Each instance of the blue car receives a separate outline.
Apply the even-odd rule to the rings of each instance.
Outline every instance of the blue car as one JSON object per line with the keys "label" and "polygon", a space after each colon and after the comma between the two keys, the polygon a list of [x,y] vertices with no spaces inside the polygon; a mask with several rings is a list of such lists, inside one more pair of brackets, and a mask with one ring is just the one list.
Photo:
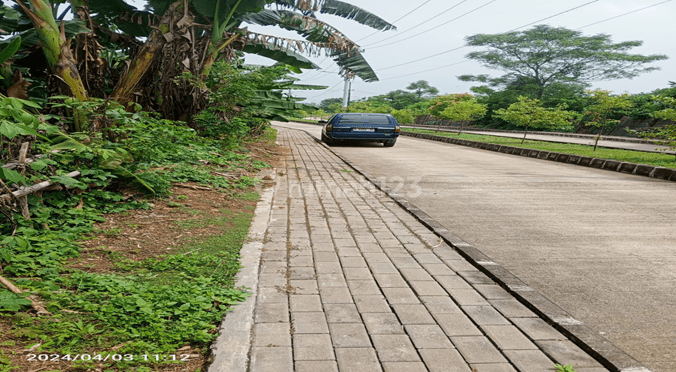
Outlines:
{"label": "blue car", "polygon": [[330,118],[328,122],[319,121],[325,124],[322,130],[322,141],[328,145],[332,145],[338,142],[348,140],[371,141],[375,141],[383,143],[385,147],[391,147],[395,144],[400,132],[400,127],[396,120],[392,115],[386,114],[362,113],[339,113]]}

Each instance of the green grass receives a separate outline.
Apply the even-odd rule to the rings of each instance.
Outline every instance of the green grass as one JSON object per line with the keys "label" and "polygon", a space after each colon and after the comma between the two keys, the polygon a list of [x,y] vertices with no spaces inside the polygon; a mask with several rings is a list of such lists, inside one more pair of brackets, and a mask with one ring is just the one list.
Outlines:
{"label": "green grass", "polygon": [[235,198],[239,200],[250,201],[259,201],[260,199],[260,195],[256,192],[247,192],[243,193],[235,194]]}
{"label": "green grass", "polygon": [[463,133],[459,135],[457,133],[441,132],[436,132],[432,130],[412,129],[407,129],[404,131],[409,132],[431,134],[446,137],[458,138],[466,140],[482,142],[524,148],[563,153],[612,160],[672,168],[676,169],[676,157],[672,155],[637,151],[602,148],[593,151],[593,146],[585,145],[526,140],[522,145],[520,138],[515,138],[469,134]]}

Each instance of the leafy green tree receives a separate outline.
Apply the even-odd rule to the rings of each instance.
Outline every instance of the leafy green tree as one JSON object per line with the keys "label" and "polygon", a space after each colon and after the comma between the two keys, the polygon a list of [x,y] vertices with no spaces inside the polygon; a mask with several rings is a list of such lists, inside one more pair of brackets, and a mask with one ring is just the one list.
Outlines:
{"label": "leafy green tree", "polygon": [[438,96],[430,100],[432,104],[428,107],[427,112],[432,115],[438,118],[441,118],[441,112],[445,110],[448,107],[455,104],[459,101],[469,99],[473,99],[473,95],[466,93],[460,94],[453,94]]}
{"label": "leafy green tree", "polygon": [[670,120],[672,123],[657,128],[650,133],[651,136],[655,136],[663,139],[657,143],[669,146],[670,150],[676,150],[676,98],[667,96],[653,96],[654,99],[665,107],[653,113],[652,116],[657,119]]}
{"label": "leafy green tree", "polygon": [[348,106],[346,112],[371,113],[381,113],[390,114],[395,110],[391,107],[386,105],[378,105],[368,101],[357,101],[359,102],[354,102]]}
{"label": "leafy green tree", "polygon": [[478,34],[465,38],[469,47],[487,47],[488,50],[468,53],[467,58],[477,61],[487,67],[505,71],[508,73],[498,78],[492,78],[486,75],[463,75],[458,78],[464,81],[475,81],[487,83],[491,86],[506,86],[521,79],[534,91],[532,97],[541,100],[545,97],[547,90],[556,84],[575,84],[585,86],[590,82],[595,81],[635,77],[642,73],[658,70],[658,67],[645,67],[649,63],[667,59],[666,55],[649,55],[629,54],[628,50],[642,45],[642,41],[629,41],[613,44],[609,35],[601,34],[590,36],[584,36],[578,31],[544,25],[538,25],[527,31],[496,34]]}
{"label": "leafy green tree", "polygon": [[521,142],[523,144],[526,138],[527,132],[529,128],[547,129],[554,130],[564,130],[572,128],[571,120],[576,118],[577,114],[573,112],[564,110],[562,107],[553,108],[546,108],[542,107],[539,100],[520,96],[516,102],[512,104],[506,109],[497,110],[496,115],[502,119],[515,125],[524,128],[524,136]]}
{"label": "leafy green tree", "polygon": [[634,106],[626,93],[619,96],[612,96],[609,91],[603,90],[588,91],[588,92],[593,103],[585,109],[588,119],[585,125],[599,129],[599,132],[595,138],[594,151],[596,150],[598,142],[602,135],[604,130],[608,130],[610,132],[621,124],[621,120],[617,117],[623,114],[625,110]]}
{"label": "leafy green tree", "polygon": [[334,104],[338,104],[342,107],[342,98],[329,98],[322,100],[319,104],[319,108],[327,112],[332,113],[336,112],[333,107]]}
{"label": "leafy green tree", "polygon": [[407,106],[406,108],[412,111],[413,115],[417,117],[418,116],[427,115],[428,113],[428,109],[435,103],[434,99],[430,99],[428,100],[423,101]]}
{"label": "leafy green tree", "polygon": [[652,114],[652,116],[661,119],[666,120],[670,120],[676,122],[676,98],[672,97],[657,97],[653,96],[654,99],[667,106],[669,106],[663,109]]}
{"label": "leafy green tree", "polygon": [[486,106],[477,102],[473,96],[466,94],[455,94],[454,96],[457,100],[449,102],[451,103],[442,111],[438,113],[440,118],[452,121],[459,121],[461,124],[458,136],[462,133],[463,128],[466,121],[474,120],[486,114]]}
{"label": "leafy green tree", "polygon": [[633,105],[627,113],[632,119],[651,119],[653,120],[647,124],[650,126],[654,125],[659,119],[652,114],[667,107],[660,98],[663,97],[667,97],[676,98],[676,86],[671,86],[673,87],[658,89],[648,93],[634,94],[628,97],[632,101]]}
{"label": "leafy green tree", "polygon": [[430,98],[434,96],[439,93],[438,89],[429,85],[429,83],[425,80],[420,80],[409,84],[406,89],[412,91],[419,100],[426,98]]}
{"label": "leafy green tree", "polygon": [[411,124],[414,122],[415,116],[414,116],[412,111],[408,109],[402,109],[400,110],[395,110],[391,112],[391,113],[400,124]]}
{"label": "leafy green tree", "polygon": [[395,90],[397,91],[392,91],[383,96],[380,96],[388,105],[397,110],[401,110],[408,106],[416,103],[420,101],[419,97],[415,93],[409,92],[402,90]]}

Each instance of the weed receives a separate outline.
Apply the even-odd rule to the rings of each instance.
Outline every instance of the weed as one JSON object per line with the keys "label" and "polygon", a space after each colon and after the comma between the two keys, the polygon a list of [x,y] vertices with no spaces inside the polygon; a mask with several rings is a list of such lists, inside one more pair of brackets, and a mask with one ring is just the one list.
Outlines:
{"label": "weed", "polygon": [[0,349],[0,372],[9,372],[9,371],[18,369],[21,367],[13,366],[12,367],[12,363],[9,358],[2,349],[1,351]]}
{"label": "weed", "polygon": [[557,363],[558,364],[555,364],[554,368],[556,368],[556,372],[576,372],[572,364],[568,364],[564,366],[561,365]]}
{"label": "weed", "polygon": [[244,193],[236,194],[235,197],[236,199],[248,201],[257,201],[260,199],[260,195],[256,192],[246,192]]}
{"label": "weed", "polygon": [[185,200],[189,199],[188,196],[184,195],[179,195],[175,198],[178,200]]}
{"label": "weed", "polygon": [[121,229],[119,228],[112,228],[104,231],[104,235],[109,236],[115,236],[120,235],[121,231]]}
{"label": "weed", "polygon": [[341,172],[348,173],[352,173],[353,171],[354,170],[342,169]]}
{"label": "weed", "polygon": [[179,207],[183,207],[183,205],[179,203],[173,202],[168,202],[168,207],[175,208]]}

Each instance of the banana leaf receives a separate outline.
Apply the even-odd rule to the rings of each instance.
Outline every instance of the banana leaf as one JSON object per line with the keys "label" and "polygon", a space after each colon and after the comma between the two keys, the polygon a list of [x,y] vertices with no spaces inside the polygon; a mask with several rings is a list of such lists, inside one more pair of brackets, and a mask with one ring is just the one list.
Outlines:
{"label": "banana leaf", "polygon": [[246,44],[242,50],[247,53],[260,55],[291,66],[307,69],[317,69],[320,67],[301,55],[290,50],[280,50],[271,45],[265,46],[261,44]]}
{"label": "banana leaf", "polygon": [[[107,28],[112,28],[117,27],[126,34],[137,37],[147,37],[152,30],[150,19],[156,16],[161,16],[162,13],[156,14],[146,11],[140,10],[122,0],[88,0],[87,3],[92,14],[92,18],[101,25]],[[122,15],[126,19],[132,20],[122,20]]]}
{"label": "banana leaf", "polygon": [[275,0],[274,2],[278,7],[283,8],[296,10],[305,15],[315,17],[314,12],[318,10],[320,13],[329,14],[348,19],[353,20],[361,24],[380,30],[386,30],[395,29],[397,28],[393,25],[374,14],[351,4],[336,0]]}
{"label": "banana leaf", "polygon": [[0,64],[2,64],[9,59],[14,56],[14,55],[18,50],[21,44],[21,37],[16,37],[11,40],[11,41],[9,45],[3,49],[0,53]]}
{"label": "banana leaf", "polygon": [[352,46],[357,45],[345,37],[341,32],[324,22],[312,17],[306,16],[302,14],[286,10],[277,10],[267,9],[258,13],[249,13],[242,15],[239,19],[248,23],[265,26],[277,26],[289,30],[294,31],[301,35],[307,40],[313,42],[329,42],[332,36],[339,38]]}
{"label": "banana leaf", "polygon": [[301,84],[292,84],[294,85],[290,85],[287,89],[298,90],[323,90],[328,88],[328,86],[317,85]]}
{"label": "banana leaf", "polygon": [[[193,0],[192,3],[198,13],[210,19],[214,19],[217,7],[219,12],[218,17],[219,21],[224,21],[228,14],[232,11],[233,7],[237,5],[235,10],[235,14],[250,12],[258,12],[263,10],[264,6],[271,2],[270,0],[243,0],[238,2],[238,0]],[[151,0],[151,4],[156,2],[160,2],[162,0]]]}
{"label": "banana leaf", "polygon": [[269,26],[276,25],[285,29],[295,31],[310,41],[316,43],[326,43],[330,42],[339,45],[343,45],[348,52],[328,49],[333,59],[341,69],[341,75],[348,76],[356,75],[366,82],[378,81],[377,76],[366,60],[358,50],[356,44],[336,29],[325,23],[298,13],[285,10],[265,10],[259,13],[243,15],[241,19],[246,22],[260,25]]}
{"label": "banana leaf", "polygon": [[372,13],[348,3],[337,0],[326,0],[320,8],[320,13],[333,15],[352,20],[375,29],[384,31],[389,30],[396,30],[395,26]]}
{"label": "banana leaf", "polygon": [[360,51],[349,56],[344,53],[333,55],[333,59],[337,65],[341,68],[341,75],[350,77],[350,75],[356,75],[366,82],[374,82],[379,80],[375,72],[364,58]]}

